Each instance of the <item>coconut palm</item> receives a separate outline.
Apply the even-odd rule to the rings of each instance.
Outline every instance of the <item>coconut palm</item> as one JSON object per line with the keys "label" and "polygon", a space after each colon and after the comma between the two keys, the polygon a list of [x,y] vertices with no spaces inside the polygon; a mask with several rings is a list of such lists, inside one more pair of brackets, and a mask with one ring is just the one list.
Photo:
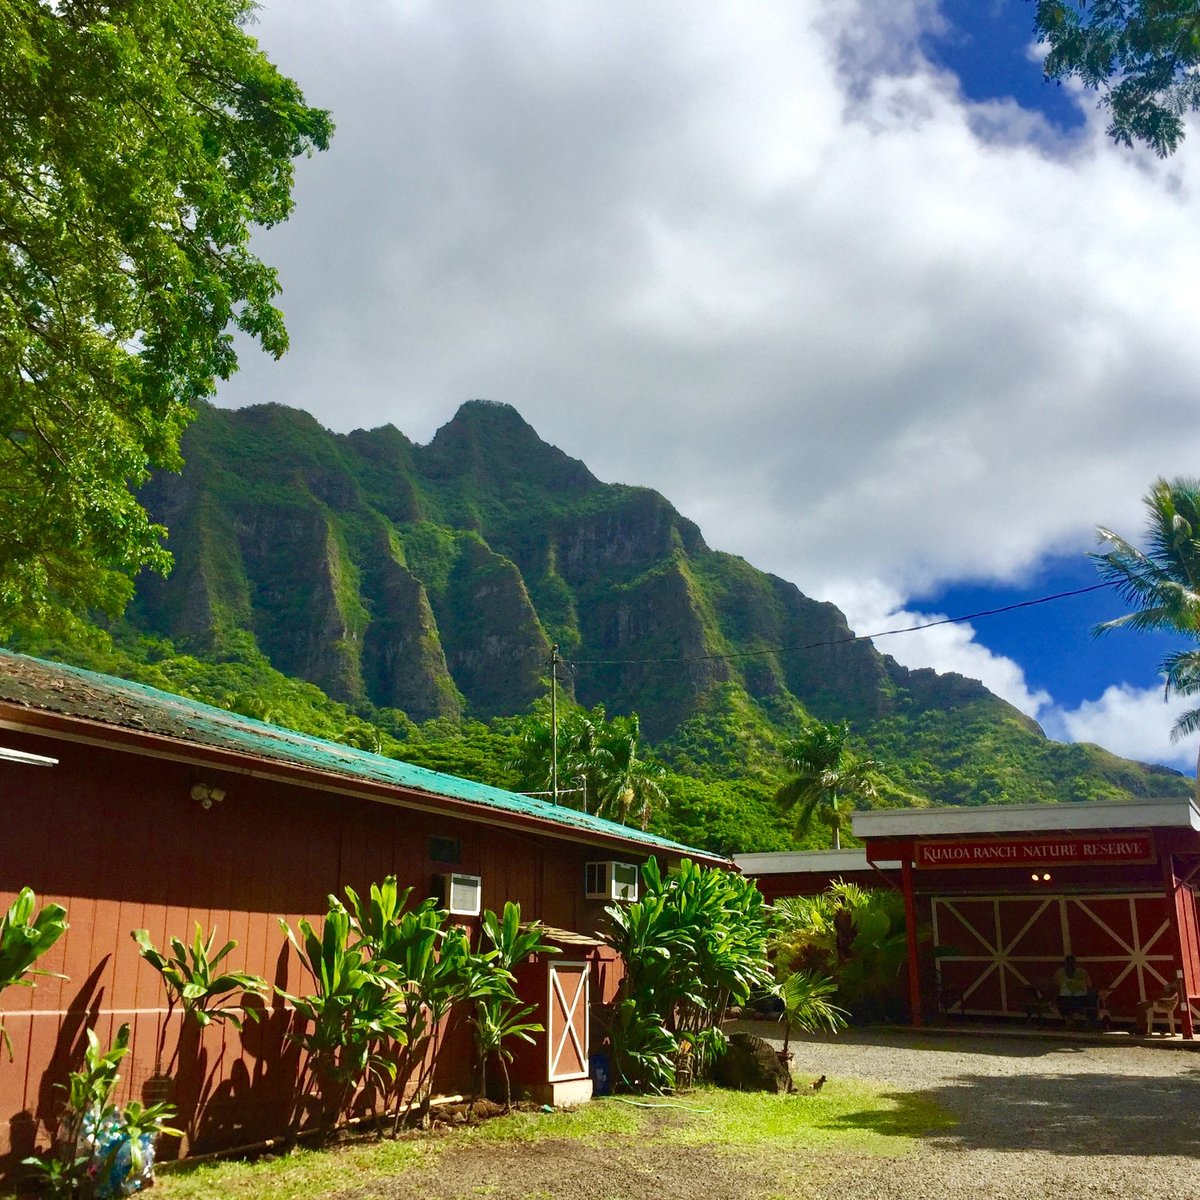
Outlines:
{"label": "coconut palm", "polygon": [[847,722],[835,723],[813,722],[787,748],[787,765],[794,774],[776,793],[776,804],[794,818],[798,836],[806,833],[819,812],[832,831],[834,847],[840,849],[842,832],[848,827],[848,806],[856,802],[872,802],[879,796],[873,777],[879,766],[875,760],[857,757],[849,748],[850,729]]}
{"label": "coconut palm", "polygon": [[[636,714],[608,719],[602,705],[589,711],[566,712],[558,722],[558,778],[572,786],[560,787],[560,795],[597,814],[626,823],[634,813],[645,829],[652,808],[663,802],[662,769],[639,757],[640,724]],[[544,791],[550,787],[553,740],[548,722],[540,715],[527,720],[511,763],[524,787],[531,791]]]}
{"label": "coconut palm", "polygon": [[[1136,607],[1124,616],[1102,623],[1093,630],[1097,635],[1123,628],[1173,633],[1200,641],[1200,478],[1159,479],[1145,496],[1147,551],[1142,551],[1111,530],[1099,527],[1098,536],[1112,548],[1094,556],[1101,578],[1112,584],[1123,600]],[[1165,681],[1165,696],[1200,694],[1200,648],[1186,648],[1167,655],[1160,665]],[[1171,731],[1173,741],[1200,730],[1200,707],[1182,714]]]}
{"label": "coconut palm", "polygon": [[599,811],[626,825],[634,810],[642,829],[646,829],[652,807],[663,803],[665,796],[661,783],[664,772],[662,768],[639,757],[640,723],[636,713],[625,717],[615,718],[602,729],[597,749],[599,761]]}

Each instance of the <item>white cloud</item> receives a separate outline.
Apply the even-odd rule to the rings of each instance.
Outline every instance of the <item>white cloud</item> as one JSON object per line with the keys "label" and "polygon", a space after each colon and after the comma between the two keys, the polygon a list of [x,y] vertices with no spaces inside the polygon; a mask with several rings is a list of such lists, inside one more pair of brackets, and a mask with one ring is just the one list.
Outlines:
{"label": "white cloud", "polygon": [[[1061,705],[1044,689],[1030,689],[1022,667],[1010,658],[996,654],[973,640],[976,632],[968,622],[939,625],[895,637],[878,637],[875,646],[908,667],[932,667],[940,672],[954,672],[982,681],[990,690],[1036,720],[1050,737],[1063,741],[1095,743],[1135,761],[1161,763],[1194,775],[1197,751],[1195,736],[1173,743],[1169,732],[1180,714],[1193,705],[1176,696],[1165,702],[1161,685],[1142,689],[1126,683],[1109,686],[1098,699],[1083,700],[1075,709]],[[863,634],[902,629],[944,620],[947,614],[912,611],[900,607],[897,594],[877,587],[845,585],[839,589],[851,627]]]}
{"label": "white cloud", "polygon": [[1142,689],[1123,684],[1108,687],[1099,699],[1083,702],[1076,710],[1057,710],[1047,731],[1066,740],[1097,743],[1118,754],[1142,761],[1161,762],[1193,774],[1196,766],[1196,738],[1189,738],[1177,743],[1170,740],[1169,732],[1177,717],[1189,706],[1175,699],[1164,703],[1162,687]]}
{"label": "white cloud", "polygon": [[[1088,126],[1069,141],[1013,102],[973,103],[920,53],[920,32],[940,19],[934,0],[828,0],[818,5],[682,0],[441,0],[437,3],[289,0],[264,9],[259,33],[271,56],[334,113],[339,128],[330,153],[300,167],[296,217],[258,242],[281,269],[293,349],[280,365],[251,354],[221,402],[282,401],[307,408],[336,429],[390,422],[423,440],[468,397],[511,401],[539,431],[607,479],[654,485],[700,524],[709,540],[852,610],[868,592],[904,599],[954,578],[1014,580],[1049,553],[1091,548],[1095,524],[1136,529],[1139,497],[1154,476],[1196,472],[1200,448],[1193,398],[1200,367],[1199,131],[1168,164],[1111,147],[1090,97],[1078,96]],[[1049,699],[1029,689],[1018,665],[986,652],[959,625],[886,643],[902,661],[975,674],[1026,711],[1044,711]]]}
{"label": "white cloud", "polygon": [[940,672],[955,672],[981,681],[992,691],[1034,719],[1039,719],[1052,707],[1052,698],[1047,691],[1030,689],[1021,666],[1011,659],[994,653],[973,640],[975,631],[969,623],[933,624],[946,618],[947,614],[918,612],[900,608],[898,595],[882,588],[845,585],[837,591],[852,628],[861,634],[873,634],[925,625],[931,626],[895,637],[878,637],[875,646],[907,667],[931,667]]}

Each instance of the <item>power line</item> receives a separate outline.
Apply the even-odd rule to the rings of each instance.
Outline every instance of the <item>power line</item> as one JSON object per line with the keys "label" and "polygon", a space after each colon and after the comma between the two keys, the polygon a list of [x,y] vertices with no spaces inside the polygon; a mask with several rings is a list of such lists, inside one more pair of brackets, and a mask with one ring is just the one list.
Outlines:
{"label": "power line", "polygon": [[939,619],[907,627],[810,643],[751,651],[709,654],[697,656],[607,660],[573,659],[573,665],[644,665],[698,662],[752,658],[807,651],[816,649],[865,641],[998,615],[1116,586],[1105,582],[973,613]]}

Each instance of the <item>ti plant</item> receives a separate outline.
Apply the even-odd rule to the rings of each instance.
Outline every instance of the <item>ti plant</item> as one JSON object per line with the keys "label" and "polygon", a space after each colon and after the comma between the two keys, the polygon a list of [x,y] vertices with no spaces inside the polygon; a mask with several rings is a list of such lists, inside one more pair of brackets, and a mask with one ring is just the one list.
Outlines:
{"label": "ti plant", "polygon": [[[0,922],[0,993],[10,985],[35,986],[30,974],[55,974],[37,970],[32,966],[67,930],[66,909],[57,904],[47,904],[34,916],[37,901],[33,891],[26,886],[20,892]],[[0,1038],[12,1061],[12,1046],[8,1033],[0,1022]]]}
{"label": "ti plant", "polygon": [[306,919],[299,920],[299,937],[283,919],[279,922],[316,987],[312,993],[297,997],[277,988],[280,994],[306,1023],[290,1035],[308,1053],[311,1076],[320,1088],[327,1133],[331,1130],[358,1085],[370,1073],[386,1085],[395,1078],[395,1059],[380,1050],[385,1044],[402,1042],[406,1036],[401,1017],[397,984],[384,963],[371,957],[363,943],[351,944],[351,916],[337,898],[330,895],[328,910],[320,936]]}
{"label": "ti plant", "polygon": [[220,969],[220,965],[238,943],[231,939],[214,953],[215,928],[205,940],[200,924],[196,923],[193,943],[189,947],[176,937],[170,939],[171,957],[167,956],[153,946],[147,929],[137,929],[131,933],[142,957],[160,974],[167,989],[171,1006],[180,1005],[186,1017],[202,1027],[214,1022],[227,1022],[241,1031],[244,1018],[258,1019],[258,1012],[228,1002],[234,994],[265,994],[268,986],[263,978],[251,974]]}
{"label": "ti plant", "polygon": [[39,1174],[43,1189],[53,1197],[73,1197],[85,1194],[99,1198],[126,1195],[146,1185],[151,1179],[154,1140],[161,1134],[180,1136],[178,1131],[165,1126],[174,1111],[166,1104],[143,1105],[132,1100],[122,1112],[113,1102],[121,1064],[129,1049],[130,1027],[124,1023],[118,1030],[111,1049],[104,1050],[97,1035],[89,1028],[82,1067],[69,1075],[67,1113],[60,1133],[57,1155],[24,1160]]}
{"label": "ti plant", "polygon": [[92,1029],[86,1029],[88,1046],[85,1050],[84,1063],[81,1069],[70,1073],[67,1087],[69,1119],[77,1125],[88,1113],[96,1113],[99,1120],[112,1109],[112,1097],[119,1079],[119,1067],[129,1049],[130,1027],[126,1022],[119,1027],[111,1049],[102,1051],[100,1040]]}
{"label": "ti plant", "polygon": [[[448,914],[428,898],[414,909],[404,911],[411,889],[400,890],[393,874],[380,885],[373,884],[365,904],[351,887],[346,888],[352,927],[359,939],[356,947],[368,950],[372,966],[387,974],[396,986],[395,1011],[396,1025],[385,1048],[396,1066],[386,1096],[392,1112],[394,1134],[416,1103],[424,1104],[436,1059],[436,1051],[450,1011],[462,995],[468,973],[465,969],[470,953],[463,931],[448,924]],[[409,1104],[403,1101],[415,1074],[416,1079]]]}
{"label": "ti plant", "polygon": [[674,1041],[677,1052],[690,1046],[698,1073],[704,1073],[726,1045],[720,1024],[728,1004],[744,1004],[751,993],[769,987],[772,981],[767,955],[767,926],[763,898],[751,881],[720,869],[706,869],[685,858],[676,870],[664,876],[653,858],[642,867],[643,891],[641,902],[608,906],[609,928],[605,938],[621,955],[627,967],[620,999],[636,1002],[638,1019],[620,1009],[613,1030],[614,1076],[628,1087],[661,1090],[674,1084],[673,1071],[661,1068],[665,1041],[642,1014],[656,1014],[656,1024]]}
{"label": "ti plant", "polygon": [[535,1010],[535,1006],[522,1003],[513,990],[513,968],[535,954],[558,954],[559,950],[545,942],[541,925],[537,921],[522,927],[520,904],[506,902],[500,919],[490,910],[484,912],[481,921],[483,936],[492,948],[483,955],[488,967],[485,985],[475,999],[475,1011],[470,1020],[474,1032],[478,1055],[479,1093],[486,1092],[486,1069],[489,1058],[495,1057],[500,1064],[504,1083],[505,1111],[511,1109],[511,1083],[507,1065],[514,1059],[510,1041],[517,1039],[533,1043],[533,1034],[544,1032],[544,1025],[526,1020]]}

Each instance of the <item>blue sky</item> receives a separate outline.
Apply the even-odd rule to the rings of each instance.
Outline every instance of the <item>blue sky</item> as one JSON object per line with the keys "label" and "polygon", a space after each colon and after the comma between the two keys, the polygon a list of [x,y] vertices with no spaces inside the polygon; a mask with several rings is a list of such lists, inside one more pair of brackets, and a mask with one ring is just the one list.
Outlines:
{"label": "blue sky", "polygon": [[[752,6],[710,0],[267,0],[257,30],[268,52],[338,123],[332,150],[298,167],[295,217],[256,242],[279,269],[292,348],[280,364],[251,353],[217,399],[230,406],[272,400],[304,407],[335,430],[391,423],[423,442],[470,397],[511,402],[543,437],[586,462],[601,479],[655,487],[701,527],[708,541],[837,604],[862,633],[968,612],[1088,584],[1098,523],[1136,537],[1142,496],[1155,477],[1200,473],[1196,383],[1200,376],[1200,131],[1167,163],[1111,144],[1093,96],[1042,82],[1026,0],[757,0]],[[1061,738],[1097,741],[1132,757],[1187,766],[1196,749],[1172,744],[1155,668],[1165,646],[1127,633],[1093,641],[1089,627],[1120,609],[1093,595],[878,643],[902,662],[975,676]]]}
{"label": "blue sky", "polygon": [[941,0],[940,9],[945,25],[922,36],[922,45],[932,59],[957,74],[966,95],[976,101],[1010,97],[1025,108],[1040,111],[1059,128],[1078,131],[1084,124],[1083,113],[1060,84],[1045,80],[1039,71],[1031,68],[1029,48],[1033,35],[1033,4],[1028,0]]}
{"label": "blue sky", "polygon": [[[1168,636],[1112,631],[1097,639],[1094,627],[1127,611],[1116,595],[1103,590],[976,621],[976,641],[1022,665],[1031,689],[1048,691],[1062,704],[1073,706],[1102,693],[1110,685],[1154,686],[1158,664],[1181,640]],[[1041,114],[1067,135],[1081,132],[1086,118],[1079,104],[1061,85],[1046,80],[1030,61],[1032,5],[1024,0],[941,0],[944,27],[927,32],[921,43],[932,60],[956,74],[966,97],[979,101],[1010,99]],[[956,616],[998,608],[1033,598],[1084,588],[1098,581],[1089,553],[1103,548],[1088,542],[1077,553],[1048,555],[1016,585],[996,585],[965,578],[910,598],[916,606]],[[1118,530],[1125,536],[1136,540],[1140,527]]]}

